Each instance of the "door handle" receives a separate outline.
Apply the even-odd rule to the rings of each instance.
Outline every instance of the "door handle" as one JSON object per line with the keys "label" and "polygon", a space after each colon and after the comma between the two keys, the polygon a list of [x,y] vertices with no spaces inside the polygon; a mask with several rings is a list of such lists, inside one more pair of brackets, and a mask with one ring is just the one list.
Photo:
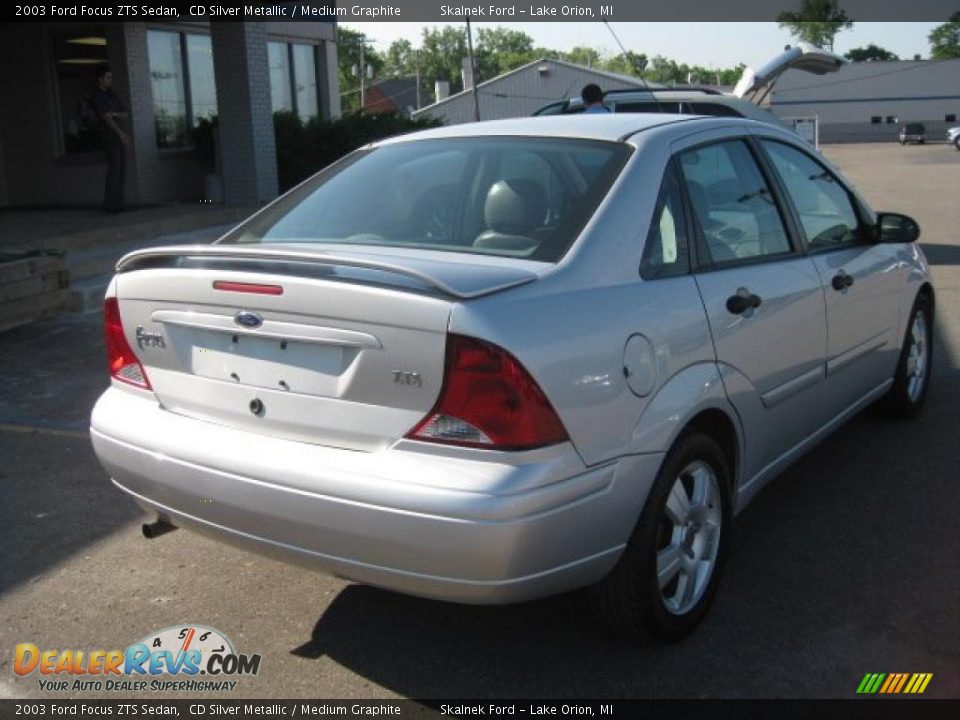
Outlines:
{"label": "door handle", "polygon": [[730,313],[738,315],[759,307],[762,303],[762,299],[745,288],[740,288],[736,294],[729,297],[726,302],[726,308]]}
{"label": "door handle", "polygon": [[831,283],[834,290],[838,291],[842,291],[850,287],[854,284],[854,277],[847,274],[842,269],[832,278]]}

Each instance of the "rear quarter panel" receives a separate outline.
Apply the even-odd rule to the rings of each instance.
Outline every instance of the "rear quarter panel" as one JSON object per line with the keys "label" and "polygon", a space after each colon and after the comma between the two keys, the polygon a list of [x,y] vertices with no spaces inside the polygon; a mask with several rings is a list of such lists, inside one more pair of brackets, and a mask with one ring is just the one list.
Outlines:
{"label": "rear quarter panel", "polygon": [[[701,407],[721,406],[729,413],[719,382],[704,390],[704,379],[717,376],[714,353],[703,306],[692,276],[645,281],[638,275],[642,250],[669,154],[669,144],[651,135],[637,142],[638,148],[599,210],[557,268],[534,283],[456,305],[451,314],[450,331],[494,341],[514,354],[533,375],[559,414],[577,450],[588,466],[628,454],[665,451],[688,418]],[[640,333],[650,342],[655,376],[650,391],[640,396],[631,391],[624,374],[624,351],[629,337]],[[679,379],[697,377],[696,383]]]}

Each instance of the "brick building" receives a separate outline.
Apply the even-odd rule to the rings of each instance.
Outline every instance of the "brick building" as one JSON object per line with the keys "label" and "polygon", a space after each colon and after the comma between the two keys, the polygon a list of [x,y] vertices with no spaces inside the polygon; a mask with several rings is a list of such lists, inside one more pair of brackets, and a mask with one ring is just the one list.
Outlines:
{"label": "brick building", "polygon": [[195,153],[195,133],[212,116],[218,117],[218,154],[223,201],[247,205],[270,200],[278,194],[272,112],[287,109],[303,117],[337,117],[340,111],[334,22],[190,22],[156,23],[133,22],[0,24],[0,66],[4,67],[5,112],[0,113],[0,208],[98,204],[102,200],[105,166],[96,119],[90,107],[97,68],[107,63],[114,74],[114,89],[130,116],[124,123],[132,142],[127,151],[126,198],[132,204],[198,201],[210,193],[210,166]]}

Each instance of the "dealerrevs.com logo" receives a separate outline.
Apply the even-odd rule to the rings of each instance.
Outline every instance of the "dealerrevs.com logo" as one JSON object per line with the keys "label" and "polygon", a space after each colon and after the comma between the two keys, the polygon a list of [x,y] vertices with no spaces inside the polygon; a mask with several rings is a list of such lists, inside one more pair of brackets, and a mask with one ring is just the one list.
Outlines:
{"label": "dealerrevs.com logo", "polygon": [[232,678],[258,675],[262,655],[237,653],[232,642],[218,630],[200,625],[190,624],[168,628],[151,634],[122,650],[42,650],[34,643],[16,644],[14,655],[14,673],[22,677],[38,674],[38,687],[44,691],[115,691],[124,693],[149,691],[216,691],[233,690],[239,682]]}

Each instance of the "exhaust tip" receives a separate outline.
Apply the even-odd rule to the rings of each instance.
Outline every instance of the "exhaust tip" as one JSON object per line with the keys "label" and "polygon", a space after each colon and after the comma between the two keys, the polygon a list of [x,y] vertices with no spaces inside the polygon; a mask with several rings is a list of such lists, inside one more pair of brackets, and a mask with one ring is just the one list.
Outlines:
{"label": "exhaust tip", "polygon": [[154,539],[177,529],[178,528],[164,519],[158,517],[157,520],[151,523],[144,523],[141,528],[143,535],[146,539]]}

